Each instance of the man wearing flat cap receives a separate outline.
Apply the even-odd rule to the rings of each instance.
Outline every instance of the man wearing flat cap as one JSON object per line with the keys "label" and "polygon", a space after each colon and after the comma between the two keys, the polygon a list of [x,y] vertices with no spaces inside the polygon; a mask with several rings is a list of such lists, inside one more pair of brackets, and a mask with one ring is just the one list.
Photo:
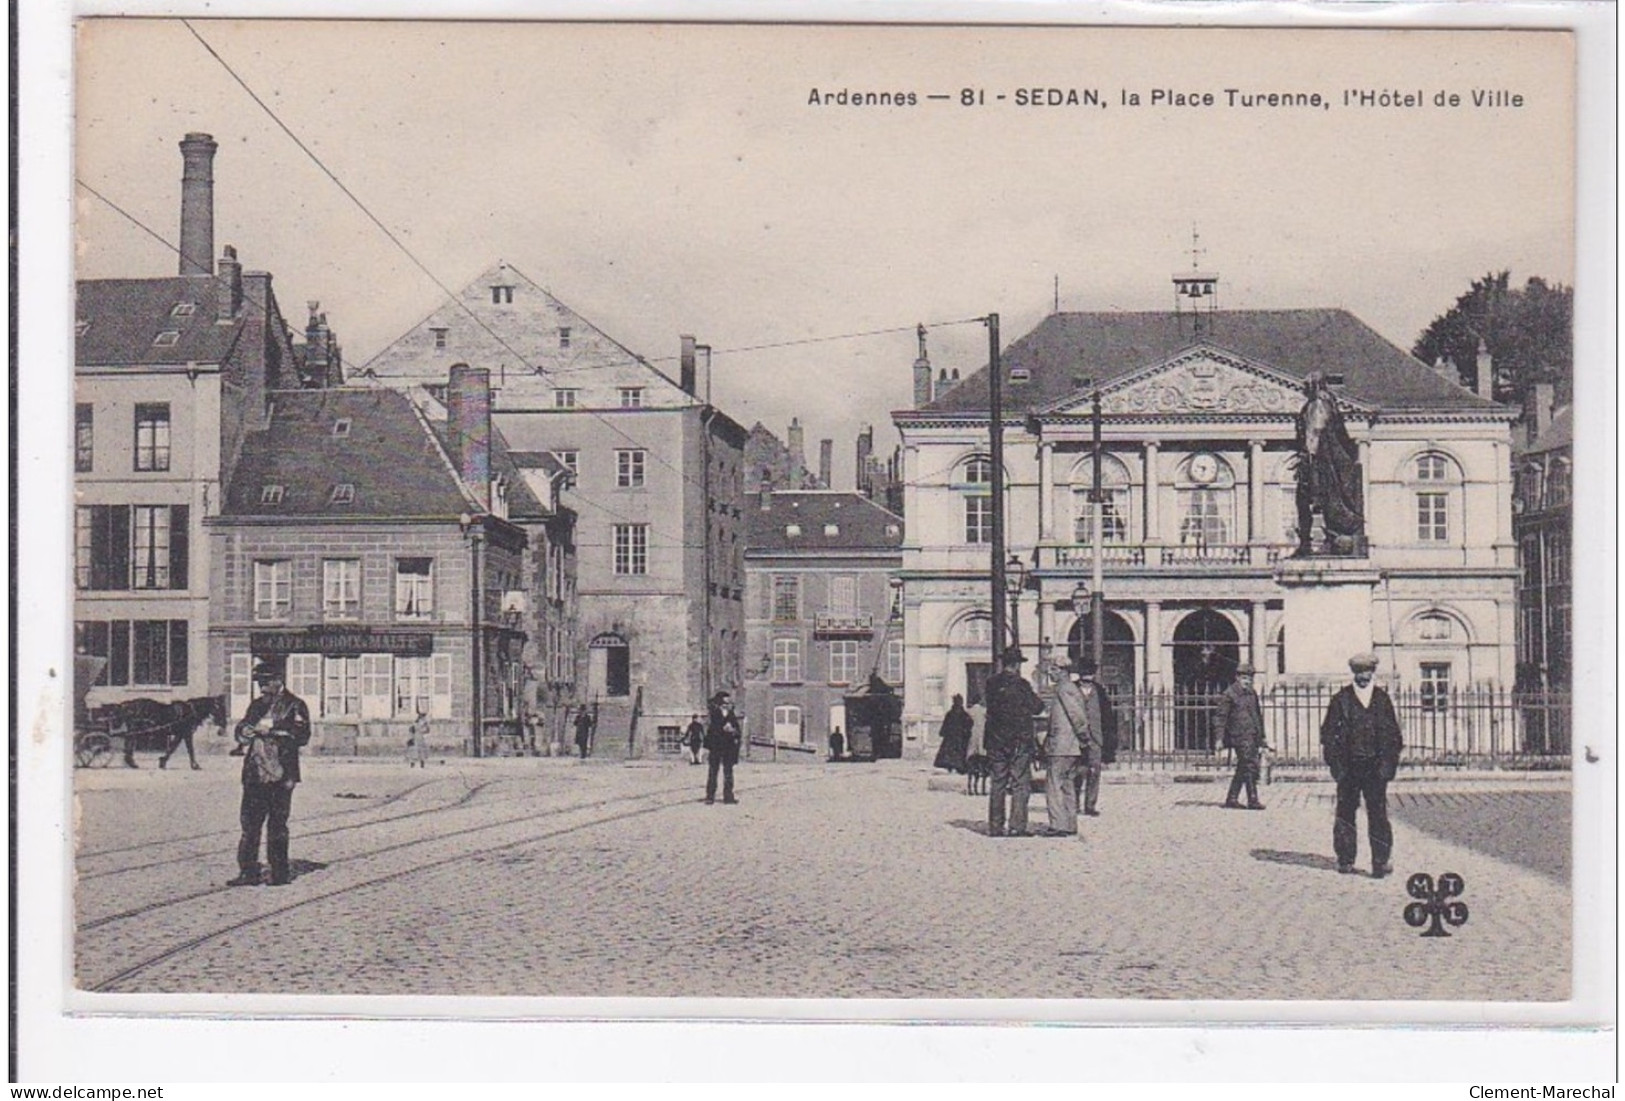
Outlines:
{"label": "man wearing flat cap", "polygon": [[1031,789],[1031,770],[1036,748],[1033,718],[1044,710],[1044,705],[1030,683],[1021,676],[1020,666],[1027,660],[1018,646],[1010,646],[1001,654],[1000,670],[988,679],[985,690],[987,710],[985,744],[990,766],[988,834],[995,837],[1006,835],[1006,795],[1009,795],[1008,836],[1028,836],[1028,806]]}
{"label": "man wearing flat cap", "polygon": [[245,748],[240,813],[241,836],[237,853],[240,874],[227,885],[236,886],[258,885],[262,881],[259,854],[262,829],[266,835],[265,847],[271,885],[280,886],[290,881],[288,824],[293,790],[300,779],[299,751],[312,737],[307,704],[285,688],[283,662],[270,659],[260,662],[253,672],[262,694],[251,703],[235,729],[235,740]]}
{"label": "man wearing flat cap", "polygon": [[1352,874],[1359,844],[1355,816],[1362,798],[1366,804],[1368,834],[1372,852],[1372,877],[1381,878],[1391,874],[1392,831],[1386,808],[1386,788],[1397,772],[1403,741],[1393,704],[1387,692],[1373,682],[1378,661],[1374,653],[1364,652],[1349,659],[1353,683],[1342,688],[1330,702],[1321,730],[1322,753],[1337,785],[1333,841],[1339,873]]}
{"label": "man wearing flat cap", "polygon": [[1235,753],[1235,770],[1224,805],[1227,809],[1241,809],[1238,797],[1244,785],[1248,796],[1247,810],[1264,810],[1258,795],[1261,756],[1265,740],[1260,700],[1253,686],[1254,668],[1248,661],[1237,665],[1235,678],[1219,697],[1215,705],[1214,720],[1215,732],[1224,747],[1233,749]]}

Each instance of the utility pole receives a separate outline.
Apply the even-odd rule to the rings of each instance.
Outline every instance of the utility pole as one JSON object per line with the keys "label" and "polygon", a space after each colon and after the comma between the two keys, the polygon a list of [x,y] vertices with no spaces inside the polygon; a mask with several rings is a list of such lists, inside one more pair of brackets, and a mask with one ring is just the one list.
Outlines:
{"label": "utility pole", "polygon": [[991,572],[992,658],[996,667],[999,663],[1002,649],[1006,644],[1004,495],[1003,474],[1004,468],[1002,410],[1002,370],[1000,358],[999,315],[991,312],[985,319],[989,336],[989,384],[991,463]]}
{"label": "utility pole", "polygon": [[1092,640],[1092,657],[1095,663],[1097,676],[1103,675],[1103,638],[1104,616],[1103,571],[1103,515],[1105,499],[1102,486],[1102,409],[1100,392],[1097,387],[1092,394],[1093,476],[1091,499],[1093,504],[1092,537],[1093,548],[1090,605]]}

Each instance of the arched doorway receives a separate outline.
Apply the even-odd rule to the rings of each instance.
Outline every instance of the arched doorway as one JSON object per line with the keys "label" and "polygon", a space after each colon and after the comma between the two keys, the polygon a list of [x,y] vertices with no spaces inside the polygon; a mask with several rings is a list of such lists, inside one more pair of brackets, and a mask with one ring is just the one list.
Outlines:
{"label": "arched doorway", "polygon": [[[1136,681],[1136,664],[1135,641],[1131,628],[1120,615],[1108,609],[1104,613],[1104,640],[1099,681],[1111,691],[1114,698],[1123,699],[1132,694]],[[1067,655],[1074,662],[1081,656],[1092,654],[1092,621],[1087,611],[1074,622],[1067,639]]]}
{"label": "arched doorway", "polygon": [[1214,609],[1203,607],[1185,616],[1175,629],[1173,641],[1173,665],[1175,696],[1175,749],[1211,751],[1214,747],[1212,736],[1212,709],[1215,697],[1233,680],[1240,653],[1240,638],[1231,621]]}
{"label": "arched doorway", "polygon": [[627,641],[619,635],[612,632],[605,632],[594,637],[589,644],[588,687],[591,698],[610,697],[624,697],[630,695],[630,653]]}

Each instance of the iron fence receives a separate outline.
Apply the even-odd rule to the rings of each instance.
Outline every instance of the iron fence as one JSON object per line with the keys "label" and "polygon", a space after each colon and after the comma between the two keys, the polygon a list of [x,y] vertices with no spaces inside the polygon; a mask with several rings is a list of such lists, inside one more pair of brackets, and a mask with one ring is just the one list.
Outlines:
{"label": "iron fence", "polygon": [[[1569,692],[1516,692],[1488,686],[1448,690],[1403,686],[1389,689],[1404,738],[1402,765],[1508,768],[1568,768],[1572,746],[1572,701]],[[1225,766],[1228,755],[1217,739],[1213,717],[1219,691],[1155,690],[1112,701],[1118,721],[1120,765],[1143,768]],[[1275,767],[1321,766],[1320,726],[1337,685],[1276,685],[1259,693],[1267,740]]]}

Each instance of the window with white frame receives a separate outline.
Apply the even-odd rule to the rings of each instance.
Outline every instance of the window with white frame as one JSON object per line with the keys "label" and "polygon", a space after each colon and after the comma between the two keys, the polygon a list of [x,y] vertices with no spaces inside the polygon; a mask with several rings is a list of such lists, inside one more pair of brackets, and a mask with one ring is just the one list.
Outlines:
{"label": "window with white frame", "polygon": [[579,389],[574,388],[558,388],[553,391],[555,408],[575,408],[578,404]]}
{"label": "window with white frame", "polygon": [[796,638],[775,638],[772,644],[772,669],[771,676],[774,683],[794,684],[802,682],[801,659],[801,640]]}
{"label": "window with white frame", "polygon": [[646,452],[642,449],[621,449],[616,451],[617,477],[617,486],[621,488],[642,487],[645,483],[645,468]]}
{"label": "window with white frame", "polygon": [[291,562],[287,560],[260,560],[253,563],[254,605],[254,620],[259,621],[277,621],[289,619],[291,611]]}
{"label": "window with white frame", "polygon": [[1441,712],[1447,710],[1451,688],[1451,662],[1422,662],[1419,667],[1420,679],[1420,701],[1422,709],[1427,712]]}
{"label": "window with white frame", "polygon": [[361,654],[361,716],[365,719],[384,719],[394,715],[394,686],[393,655],[385,653]]}
{"label": "window with white frame", "polygon": [[1454,497],[1453,486],[1459,483],[1459,472],[1455,462],[1445,455],[1430,451],[1417,457],[1412,468],[1417,524],[1417,540],[1423,543],[1448,543],[1451,538],[1450,516]]}
{"label": "window with white frame", "polygon": [[1222,545],[1228,542],[1234,493],[1228,489],[1199,488],[1182,490],[1178,493],[1181,511],[1180,540],[1182,544],[1211,545]]}
{"label": "window with white frame", "polygon": [[328,656],[323,659],[322,709],[324,717],[360,716],[361,704],[361,659],[357,657],[341,657]]}
{"label": "window with white frame", "polygon": [[617,524],[613,530],[613,568],[616,575],[630,576],[648,574],[648,526],[644,524]]}
{"label": "window with white frame", "polygon": [[395,618],[402,620],[421,620],[433,618],[433,558],[412,557],[396,559],[395,598]]}
{"label": "window with white frame", "polygon": [[1417,492],[1416,497],[1418,540],[1422,542],[1447,542],[1449,538],[1449,494],[1444,492]]}
{"label": "window with white frame", "polygon": [[432,693],[431,658],[427,656],[397,657],[394,662],[394,713],[396,717],[407,718],[415,717],[420,712],[426,714],[430,712]]}
{"label": "window with white frame", "polygon": [[965,543],[975,545],[986,545],[992,542],[993,517],[991,496],[993,471],[991,459],[984,456],[973,456],[960,467],[959,489],[964,496],[964,521]]}
{"label": "window with white frame", "polygon": [[855,640],[831,640],[829,644],[829,684],[844,685],[854,683],[858,678],[859,652],[859,642]]}
{"label": "window with white frame", "polygon": [[574,478],[579,478],[579,451],[574,449],[557,451],[555,454],[559,461],[569,472]]}
{"label": "window with white frame", "polygon": [[904,672],[905,652],[903,639],[889,639],[886,644],[885,679],[888,683],[895,686],[904,683]]}
{"label": "window with white frame", "polygon": [[134,412],[134,431],[135,437],[134,470],[144,472],[166,471],[170,469],[170,407],[168,403],[137,403]]}
{"label": "window with white frame", "polygon": [[802,738],[802,709],[797,705],[777,705],[773,711],[773,734],[776,742],[800,742]]}
{"label": "window with white frame", "polygon": [[619,391],[620,407],[625,408],[641,408],[644,403],[644,387],[621,387]]}
{"label": "window with white frame", "polygon": [[330,620],[351,620],[360,618],[361,564],[358,559],[325,559],[322,564],[323,582],[323,617]]}
{"label": "window with white frame", "polygon": [[170,587],[170,570],[171,514],[170,505],[158,506],[134,506],[132,510],[132,554],[131,567],[132,589],[162,589]]}
{"label": "window with white frame", "polygon": [[[1111,486],[1102,488],[1102,505],[1101,526],[1103,543],[1122,543],[1128,539],[1129,488],[1125,486]],[[1093,542],[1094,505],[1090,500],[1090,488],[1078,488],[1073,490],[1074,542],[1087,545]]]}

